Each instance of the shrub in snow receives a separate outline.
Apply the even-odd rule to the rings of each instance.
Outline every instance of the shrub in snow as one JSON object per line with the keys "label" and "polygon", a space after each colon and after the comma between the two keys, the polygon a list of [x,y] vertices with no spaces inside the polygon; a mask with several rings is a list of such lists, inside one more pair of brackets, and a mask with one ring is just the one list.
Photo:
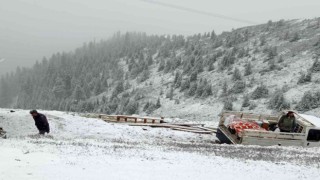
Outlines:
{"label": "shrub in snow", "polygon": [[268,94],[269,92],[266,86],[265,85],[261,85],[259,86],[253,91],[252,96],[251,94],[252,99],[257,99],[264,98],[268,97]]}
{"label": "shrub in snow", "polygon": [[176,88],[180,87],[182,82],[182,76],[180,72],[176,72],[175,74],[174,83]]}
{"label": "shrub in snow", "polygon": [[226,99],[224,103],[223,110],[230,111],[234,110],[233,109],[233,104],[231,100],[232,99]]}
{"label": "shrub in snow", "polygon": [[276,69],[277,67],[275,63],[275,60],[273,59],[271,59],[268,64],[269,64],[269,68],[268,66],[270,72],[271,71],[272,71]]}
{"label": "shrub in snow", "polygon": [[248,75],[252,74],[252,66],[250,62],[245,65],[245,69],[244,76],[248,76]]}
{"label": "shrub in snow", "polygon": [[305,93],[298,104],[297,103],[296,109],[300,110],[301,111],[305,111],[310,110],[316,108],[318,108],[320,105],[320,92],[313,93],[309,91]]}
{"label": "shrub in snow", "polygon": [[222,94],[221,95],[222,97],[227,96],[228,92],[228,85],[226,81],[225,81],[222,88]]}
{"label": "shrub in snow", "polygon": [[240,70],[237,68],[236,67],[233,73],[232,79],[235,81],[243,79],[242,78],[242,76]]}
{"label": "shrub in snow", "polygon": [[280,55],[278,59],[278,63],[282,63],[284,61],[283,56]]}
{"label": "shrub in snow", "polygon": [[128,113],[126,114],[138,114],[139,103],[135,101],[128,101],[130,102],[126,105],[125,109],[127,110],[124,110]]}
{"label": "shrub in snow", "polygon": [[294,36],[290,39],[290,42],[294,42],[299,40],[300,38],[300,36],[298,32],[296,32],[292,35]]}
{"label": "shrub in snow", "polygon": [[214,64],[214,62],[213,61],[209,61],[208,67],[208,71],[213,71],[215,69]]}
{"label": "shrub in snow", "polygon": [[271,109],[277,110],[290,109],[290,103],[288,103],[284,97],[284,95],[282,91],[280,90],[276,90],[276,92],[272,94],[270,101],[269,99],[268,107]]}
{"label": "shrub in snow", "polygon": [[316,58],[311,68],[312,72],[319,72],[320,70],[320,63],[318,59],[319,58]]}
{"label": "shrub in snow", "polygon": [[269,47],[269,49],[268,47],[266,51],[268,58],[268,60],[274,59],[274,56],[275,58],[278,54],[277,49],[277,47]]}
{"label": "shrub in snow", "polygon": [[310,72],[306,74],[302,73],[298,81],[298,84],[301,84],[311,82],[312,77],[312,73]]}
{"label": "shrub in snow", "polygon": [[197,82],[196,84],[195,82],[191,84],[189,89],[187,93],[188,96],[194,96],[197,90]]}
{"label": "shrub in snow", "polygon": [[161,107],[160,97],[159,99],[158,97],[157,102],[155,106],[156,109],[157,107],[157,109]]}
{"label": "shrub in snow", "polygon": [[187,79],[182,82],[180,90],[181,92],[185,90],[190,88],[190,83],[189,79]]}
{"label": "shrub in snow", "polygon": [[266,38],[263,34],[262,36],[260,36],[259,40],[260,38],[260,46],[264,46],[266,43]]}
{"label": "shrub in snow", "polygon": [[229,52],[219,61],[219,69],[222,70],[223,70],[229,67],[233,64],[234,64],[235,60],[235,57],[231,54],[233,53]]}
{"label": "shrub in snow", "polygon": [[196,81],[197,79],[197,74],[198,74],[195,70],[190,76],[190,82]]}
{"label": "shrub in snow", "polygon": [[204,91],[202,94],[203,95],[201,96],[205,98],[213,95],[211,83],[210,85],[209,83],[205,86]]}
{"label": "shrub in snow", "polygon": [[243,107],[249,107],[250,106],[250,102],[249,97],[248,95],[245,95],[243,99],[242,106]]}
{"label": "shrub in snow", "polygon": [[172,85],[166,95],[166,98],[169,98],[171,101],[173,99],[174,93],[173,85]]}
{"label": "shrub in snow", "polygon": [[234,93],[238,94],[239,93],[243,93],[246,87],[246,83],[243,81],[237,81],[230,90],[230,93]]}
{"label": "shrub in snow", "polygon": [[249,110],[254,110],[257,106],[255,103],[250,103]]}

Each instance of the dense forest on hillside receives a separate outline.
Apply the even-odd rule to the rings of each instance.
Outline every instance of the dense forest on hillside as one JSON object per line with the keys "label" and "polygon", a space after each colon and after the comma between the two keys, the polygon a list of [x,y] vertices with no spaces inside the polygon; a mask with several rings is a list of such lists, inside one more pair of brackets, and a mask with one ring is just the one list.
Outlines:
{"label": "dense forest on hillside", "polygon": [[[95,112],[133,114],[143,112],[149,114],[161,107],[164,100],[174,101],[176,105],[188,99],[197,99],[205,103],[208,98],[216,102],[220,102],[225,110],[235,110],[234,103],[239,101],[242,109],[254,110],[258,105],[259,99],[265,99],[264,104],[267,108],[276,110],[292,108],[303,111],[320,107],[320,89],[311,88],[311,84],[319,86],[318,72],[320,73],[320,18],[310,20],[298,21],[285,21],[271,22],[261,25],[237,29],[217,35],[214,31],[186,37],[179,35],[148,35],[144,33],[117,33],[109,39],[87,43],[72,52],[57,53],[36,63],[32,68],[19,68],[14,72],[1,77],[0,88],[0,106],[28,109],[42,109],[83,112]],[[306,88],[298,101],[294,102],[285,95],[291,95],[289,90],[302,86]],[[274,76],[282,77],[289,82],[271,84]],[[163,78],[159,81],[154,80],[159,76]],[[291,71],[299,73],[291,75]],[[299,67],[299,63],[305,64]]]}

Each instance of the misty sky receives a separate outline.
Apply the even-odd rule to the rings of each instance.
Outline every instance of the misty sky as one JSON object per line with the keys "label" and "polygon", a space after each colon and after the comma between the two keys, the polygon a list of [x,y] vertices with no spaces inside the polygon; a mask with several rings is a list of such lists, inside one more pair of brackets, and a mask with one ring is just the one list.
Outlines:
{"label": "misty sky", "polygon": [[[31,66],[37,60],[41,60],[43,56],[49,57],[54,53],[62,51],[70,51],[88,41],[95,40],[106,39],[116,31],[126,32],[127,31],[142,31],[151,34],[179,34],[188,35],[203,32],[208,32],[214,29],[217,33],[248,25],[244,23],[232,21],[175,9],[145,2],[141,0],[0,0],[0,74],[16,68],[16,66]],[[299,0],[216,0],[158,0],[156,1],[198,10],[205,12],[215,13],[235,18],[242,19],[259,23],[264,23],[270,20],[276,21],[282,19],[300,19],[320,17],[320,0],[309,0],[305,1]]]}

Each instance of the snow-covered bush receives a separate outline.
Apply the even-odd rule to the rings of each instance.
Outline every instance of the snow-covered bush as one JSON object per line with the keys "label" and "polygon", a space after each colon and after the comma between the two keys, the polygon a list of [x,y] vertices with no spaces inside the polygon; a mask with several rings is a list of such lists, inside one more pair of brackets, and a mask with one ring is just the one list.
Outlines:
{"label": "snow-covered bush", "polygon": [[268,89],[265,85],[261,85],[259,86],[255,89],[251,95],[252,99],[257,99],[264,98],[268,97],[269,91]]}
{"label": "snow-covered bush", "polygon": [[272,109],[277,110],[290,109],[290,103],[286,100],[282,91],[280,90],[276,90],[275,94],[274,92],[270,99],[268,105],[269,108]]}

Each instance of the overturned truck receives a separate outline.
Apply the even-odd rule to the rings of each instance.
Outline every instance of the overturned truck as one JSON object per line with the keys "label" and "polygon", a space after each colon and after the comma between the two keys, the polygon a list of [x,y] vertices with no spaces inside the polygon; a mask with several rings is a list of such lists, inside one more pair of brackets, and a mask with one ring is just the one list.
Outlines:
{"label": "overturned truck", "polygon": [[313,147],[320,146],[320,118],[308,115],[302,114],[294,113],[296,120],[296,125],[293,132],[288,133],[276,131],[278,121],[281,116],[273,115],[268,115],[248,113],[238,112],[225,112],[221,114],[221,116],[216,135],[221,143],[234,144],[253,145],[270,146],[274,145],[285,146],[304,146]]}

